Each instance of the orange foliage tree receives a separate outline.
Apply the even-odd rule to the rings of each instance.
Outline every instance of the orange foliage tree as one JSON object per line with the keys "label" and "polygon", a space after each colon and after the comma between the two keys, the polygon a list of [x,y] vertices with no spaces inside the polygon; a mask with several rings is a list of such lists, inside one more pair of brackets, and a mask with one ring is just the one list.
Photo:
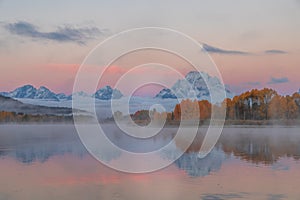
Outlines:
{"label": "orange foliage tree", "polygon": [[237,120],[258,120],[281,119],[296,119],[300,117],[300,94],[296,93],[291,96],[283,96],[279,95],[276,91],[272,89],[265,88],[261,90],[254,89],[241,94],[241,95],[236,96],[232,99],[227,98],[219,105],[213,105],[206,100],[198,101],[198,107],[195,103],[195,101],[185,100],[175,106],[174,113],[174,120],[189,119],[195,119],[208,120],[211,116],[212,107],[215,109],[226,109],[226,119]]}

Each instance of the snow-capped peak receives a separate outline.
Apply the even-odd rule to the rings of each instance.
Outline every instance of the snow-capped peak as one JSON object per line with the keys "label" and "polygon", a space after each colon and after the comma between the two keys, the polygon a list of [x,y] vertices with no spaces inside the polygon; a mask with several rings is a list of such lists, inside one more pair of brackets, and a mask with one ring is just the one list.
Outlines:
{"label": "snow-capped peak", "polygon": [[124,95],[120,92],[120,91],[116,89],[112,89],[111,86],[103,86],[105,87],[98,89],[100,90],[97,90],[93,96],[94,97],[101,100],[119,99]]}
{"label": "snow-capped peak", "polygon": [[1,93],[5,96],[7,96],[13,98],[18,98],[23,99],[21,98],[36,99],[40,99],[53,100],[58,101],[59,99],[56,95],[56,94],[51,91],[47,88],[43,86],[42,86],[39,88],[38,89],[31,85],[24,85],[10,92],[5,92]]}
{"label": "snow-capped peak", "polygon": [[226,95],[227,97],[231,98],[234,96],[229,90],[225,88],[221,82],[217,77],[213,77],[206,73],[205,72],[191,71],[185,77],[185,79],[180,79],[170,88],[172,89],[166,89],[166,88],[160,91],[156,96],[156,98],[177,98],[191,98],[195,97],[198,99],[205,99],[210,100],[210,92],[207,85],[211,86],[210,87],[210,90],[214,91],[215,94],[221,94],[216,96],[214,100],[215,102],[219,102],[223,101],[224,93],[224,89],[225,89]]}
{"label": "snow-capped peak", "polygon": [[7,93],[9,97],[18,98],[33,98],[35,96],[37,89],[31,85],[25,85],[23,86],[18,88],[11,92]]}
{"label": "snow-capped peak", "polygon": [[54,92],[51,91],[47,88],[43,86],[42,86],[37,90],[36,91],[36,95],[35,93],[34,99],[44,99],[55,100],[59,100],[59,99]]}

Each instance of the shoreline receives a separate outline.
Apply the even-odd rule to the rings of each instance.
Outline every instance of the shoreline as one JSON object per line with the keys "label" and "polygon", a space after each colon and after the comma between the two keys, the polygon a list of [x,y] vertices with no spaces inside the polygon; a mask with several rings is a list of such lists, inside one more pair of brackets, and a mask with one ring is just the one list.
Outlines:
{"label": "shoreline", "polygon": [[[226,124],[226,121],[222,128],[300,128],[300,124],[260,124],[262,125],[254,124]],[[30,125],[37,126],[44,126],[42,125],[50,126],[48,125],[55,126],[62,126],[66,125],[71,126],[75,126],[74,122],[20,122],[0,122],[0,127],[3,126],[32,126]],[[180,124],[166,124],[162,127],[165,128],[178,128]],[[203,124],[198,126],[199,129],[207,129],[209,126],[209,124]],[[101,125],[117,125],[113,122],[100,122]],[[95,125],[92,123],[83,123],[83,125]],[[186,125],[182,125],[182,127],[192,127],[194,126]],[[221,127],[219,126],[210,126],[213,127]]]}

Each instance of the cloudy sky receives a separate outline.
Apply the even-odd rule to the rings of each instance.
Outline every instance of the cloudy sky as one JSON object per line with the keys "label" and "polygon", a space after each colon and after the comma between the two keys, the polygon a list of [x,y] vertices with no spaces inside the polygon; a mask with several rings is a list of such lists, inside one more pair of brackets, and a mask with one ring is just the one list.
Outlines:
{"label": "cloudy sky", "polygon": [[32,84],[37,87],[44,85],[56,92],[71,92],[75,75],[79,66],[90,51],[100,42],[106,38],[121,31],[132,28],[151,26],[171,28],[182,32],[202,43],[211,56],[218,67],[225,83],[236,94],[251,88],[271,87],[283,94],[289,94],[299,90],[300,84],[300,0],[246,0],[242,1],[230,0],[200,0],[190,1],[168,0],[163,1],[159,0],[148,1],[144,0],[113,0],[109,1],[89,0],[34,1],[0,0],[0,42],[1,78],[0,91],[11,90],[21,85]]}

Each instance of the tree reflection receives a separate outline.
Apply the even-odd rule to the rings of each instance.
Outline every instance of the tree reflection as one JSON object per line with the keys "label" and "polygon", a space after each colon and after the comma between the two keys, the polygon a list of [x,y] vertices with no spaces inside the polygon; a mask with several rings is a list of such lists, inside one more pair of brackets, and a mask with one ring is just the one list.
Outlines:
{"label": "tree reflection", "polygon": [[300,157],[300,136],[294,135],[292,136],[284,132],[280,134],[273,133],[249,134],[242,133],[240,134],[225,134],[220,138],[219,145],[221,145],[224,152],[229,155],[232,154],[237,157],[244,160],[257,164],[272,164],[279,160],[280,158],[285,157],[291,157],[297,161]]}

